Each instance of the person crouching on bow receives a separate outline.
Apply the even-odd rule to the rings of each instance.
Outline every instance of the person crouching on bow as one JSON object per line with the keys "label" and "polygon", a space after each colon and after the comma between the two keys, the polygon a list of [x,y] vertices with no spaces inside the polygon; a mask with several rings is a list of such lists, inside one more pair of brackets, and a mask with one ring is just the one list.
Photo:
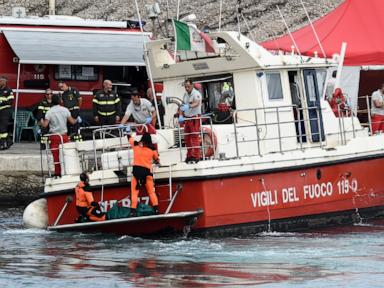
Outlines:
{"label": "person crouching on bow", "polygon": [[80,181],[75,189],[76,199],[76,209],[80,215],[76,222],[97,221],[104,221],[106,218],[105,214],[102,212],[98,203],[94,201],[93,193],[89,191],[89,176],[84,172],[80,174]]}
{"label": "person crouching on bow", "polygon": [[157,164],[159,164],[159,158],[158,153],[154,146],[152,142],[151,136],[149,133],[145,132],[139,142],[135,141],[130,135],[128,135],[130,144],[133,150],[133,173],[131,183],[131,217],[137,216],[136,209],[137,209],[138,201],[139,187],[145,186],[151,202],[156,214],[158,214],[158,199],[155,190],[153,177],[152,170],[152,165],[153,161]]}

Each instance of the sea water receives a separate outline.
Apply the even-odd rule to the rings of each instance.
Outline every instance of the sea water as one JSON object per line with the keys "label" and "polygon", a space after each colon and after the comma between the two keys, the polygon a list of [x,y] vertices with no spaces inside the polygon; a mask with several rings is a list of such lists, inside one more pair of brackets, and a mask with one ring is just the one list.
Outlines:
{"label": "sea water", "polygon": [[267,232],[240,238],[235,237],[215,239],[194,238],[148,239],[112,235],[50,232],[44,230],[24,229],[22,225],[22,208],[0,208],[0,287],[175,287],[348,287],[384,287],[384,221],[379,221],[304,233],[289,233]]}

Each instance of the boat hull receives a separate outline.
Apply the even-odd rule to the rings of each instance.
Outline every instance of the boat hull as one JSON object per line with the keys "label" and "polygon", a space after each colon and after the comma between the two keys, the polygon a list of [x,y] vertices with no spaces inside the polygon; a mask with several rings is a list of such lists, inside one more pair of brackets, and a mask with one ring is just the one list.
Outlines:
{"label": "boat hull", "polygon": [[[384,159],[382,155],[375,158],[352,160],[336,163],[332,162],[320,165],[301,166],[265,171],[252,171],[241,175],[235,172],[230,174],[217,176],[199,176],[186,179],[174,179],[174,192],[177,184],[181,184],[182,188],[175,200],[170,212],[196,211],[201,208],[204,212],[191,228],[191,233],[202,234],[244,234],[270,230],[291,231],[310,229],[327,225],[337,225],[361,221],[361,218],[382,216],[384,201],[384,178],[381,174],[381,167],[384,167]],[[74,196],[74,191],[63,191],[59,193],[48,193],[44,194],[48,202],[48,220],[50,227],[54,224],[64,205],[68,195]],[[123,199],[120,203],[124,206],[129,206],[129,182],[112,187],[104,186],[103,203],[106,209],[110,208],[114,201]],[[169,188],[165,183],[156,183],[156,191],[160,200],[159,204],[160,212],[164,213],[170,201]],[[73,223],[77,215],[74,202],[68,205],[58,223],[60,225]],[[102,228],[97,232],[110,232],[121,234],[152,234],[159,230],[154,224],[149,228],[138,233],[133,229],[131,233],[118,227],[112,229]],[[164,223],[168,227],[172,227],[174,232],[181,232],[184,226],[171,223]],[[95,199],[100,202],[101,192],[100,186],[94,193]],[[140,191],[141,202],[146,199],[145,191]]]}

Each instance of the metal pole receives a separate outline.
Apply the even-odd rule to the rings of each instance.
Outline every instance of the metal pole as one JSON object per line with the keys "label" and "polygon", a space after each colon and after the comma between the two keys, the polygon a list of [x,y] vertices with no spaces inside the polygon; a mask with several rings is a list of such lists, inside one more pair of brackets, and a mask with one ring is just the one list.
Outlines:
{"label": "metal pole", "polygon": [[236,123],[237,115],[237,111],[234,111],[234,122],[233,120],[234,130],[235,143],[236,149],[236,155],[238,159],[239,157],[239,152],[238,143],[237,134]]}
{"label": "metal pole", "polygon": [[322,138],[322,130],[320,118],[320,113],[321,111],[319,107],[316,107],[317,120],[318,124],[317,123],[319,132],[319,140],[321,149],[323,147],[322,142],[323,141]]}
{"label": "metal pole", "polygon": [[18,107],[19,93],[20,79],[20,75],[21,65],[19,61],[18,65],[17,80],[17,85],[16,90],[17,88],[16,95],[15,108],[14,119],[13,136],[13,142],[15,142],[16,127],[17,113]]}
{"label": "metal pole", "polygon": [[301,3],[308,19],[311,27],[314,33],[316,39],[322,52],[324,58],[326,61],[326,57],[327,57],[324,50],[317,33],[315,29],[308,13],[307,10],[304,5],[303,1],[301,0]]}
{"label": "metal pole", "polygon": [[301,61],[303,61],[301,53],[297,45],[289,28],[279,8],[277,4],[276,6],[278,11],[287,30],[292,41],[294,46],[298,53],[301,59]]}
{"label": "metal pole", "polygon": [[221,32],[221,25],[222,11],[223,0],[220,0],[219,16],[219,32]]}
{"label": "metal pole", "polygon": [[202,152],[203,160],[207,160],[205,158],[205,150],[204,139],[203,128],[202,123],[202,119],[200,116],[199,119],[198,119],[200,123],[200,130],[201,144]]}
{"label": "metal pole", "polygon": [[300,108],[297,106],[296,105],[297,109],[296,110],[298,122],[299,136],[300,149],[302,150],[303,148],[302,135],[303,137],[302,132],[302,126],[300,112]]}
{"label": "metal pole", "polygon": [[258,124],[257,111],[255,108],[254,112],[255,110],[255,121],[256,131],[257,141],[258,155],[261,156],[260,145],[260,138]]}
{"label": "metal pole", "polygon": [[55,221],[53,226],[56,226],[60,220],[65,210],[69,203],[71,203],[73,200],[72,196],[68,196],[66,199],[66,201],[57,218]]}
{"label": "metal pole", "polygon": [[369,100],[369,96],[367,95],[364,97],[366,98],[367,108],[368,117],[369,129],[370,135],[374,135],[372,133],[372,123],[371,114]]}
{"label": "metal pole", "polygon": [[342,42],[341,50],[340,55],[337,71],[337,73],[335,82],[334,91],[336,88],[340,88],[340,82],[342,71],[344,61],[346,50],[347,44],[346,42]]}
{"label": "metal pole", "polygon": [[281,135],[280,121],[279,112],[279,107],[276,107],[277,123],[278,127],[278,131],[279,145],[280,153],[284,152],[282,150]]}
{"label": "metal pole", "polygon": [[161,130],[162,125],[159,112],[157,100],[156,93],[154,86],[154,82],[153,80],[151,68],[149,59],[148,58],[148,52],[144,35],[144,32],[142,24],[141,17],[139,9],[137,0],[135,0],[135,4],[138,18],[141,32],[144,49],[144,59],[146,63],[147,67],[148,76],[150,80],[152,92],[154,97],[153,98],[155,103],[155,107],[157,116],[158,123]]}
{"label": "metal pole", "polygon": [[[177,3],[177,8],[176,19],[179,20],[180,6],[180,4],[181,0],[178,0]],[[136,1],[138,0],[134,0]]]}

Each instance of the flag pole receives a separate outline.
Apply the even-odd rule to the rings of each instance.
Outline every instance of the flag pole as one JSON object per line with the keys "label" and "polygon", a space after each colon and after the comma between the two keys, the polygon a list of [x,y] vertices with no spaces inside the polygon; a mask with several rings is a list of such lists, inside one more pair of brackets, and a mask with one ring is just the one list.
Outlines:
{"label": "flag pole", "polygon": [[173,23],[175,43],[174,41],[175,44],[174,53],[174,61],[176,64],[177,56],[177,38],[176,27],[174,19],[172,22]]}
{"label": "flag pole", "polygon": [[176,19],[179,20],[180,8],[180,4],[181,0],[178,0],[177,3],[177,8]]}
{"label": "flag pole", "polygon": [[160,129],[162,129],[162,125],[160,116],[158,106],[155,88],[151,69],[150,62],[148,58],[148,52],[145,39],[144,34],[139,8],[137,0],[135,0],[135,4],[138,18],[141,32],[144,49],[144,58],[146,65],[147,70],[149,79],[150,79],[151,87],[155,104],[155,108],[157,116],[157,118]]}

